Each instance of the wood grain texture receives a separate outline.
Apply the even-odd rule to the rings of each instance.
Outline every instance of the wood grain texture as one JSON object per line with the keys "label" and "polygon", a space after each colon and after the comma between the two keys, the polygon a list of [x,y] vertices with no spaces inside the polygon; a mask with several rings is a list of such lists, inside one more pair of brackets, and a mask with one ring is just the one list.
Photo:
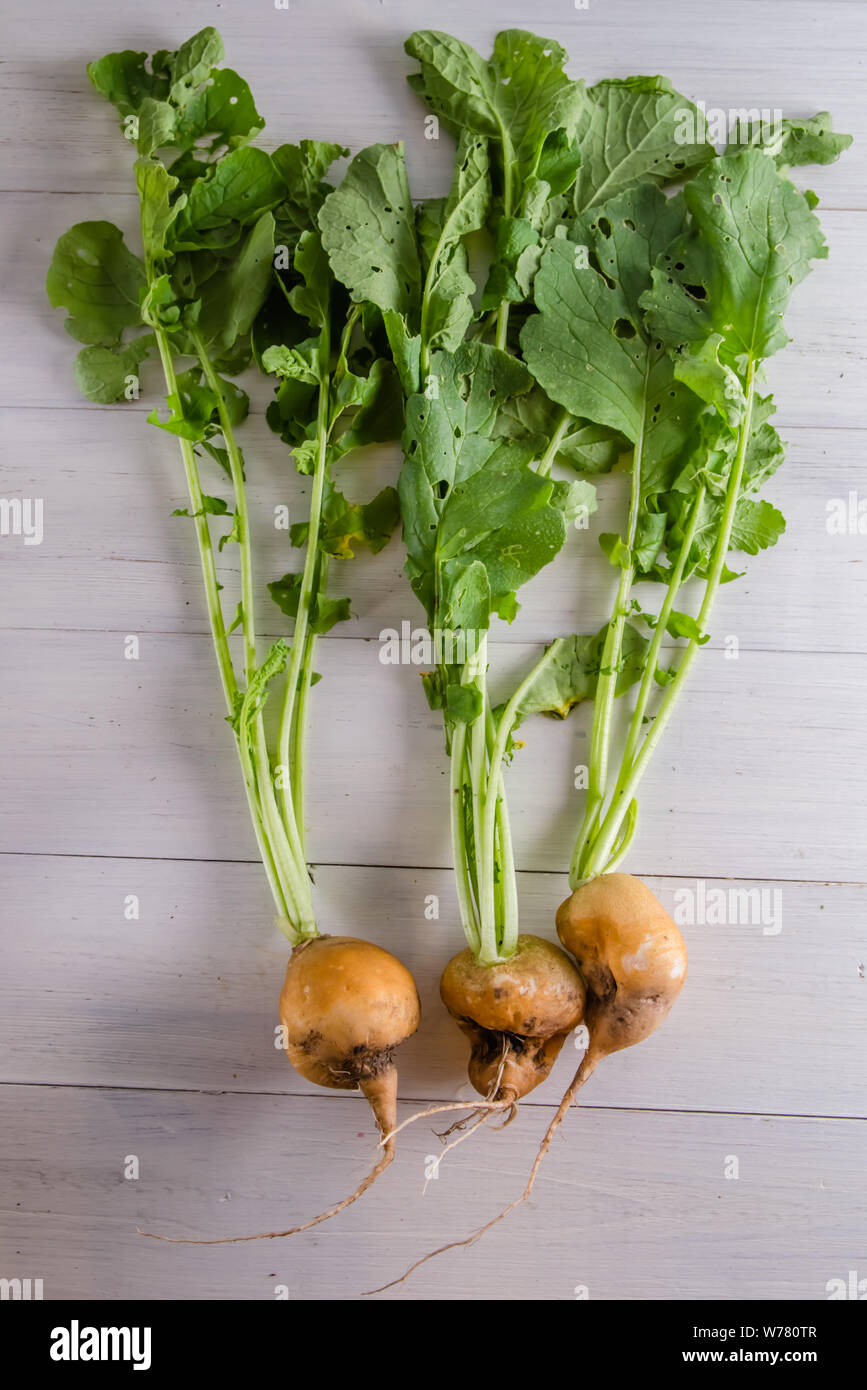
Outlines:
{"label": "wood grain texture", "polygon": [[[372,1121],[361,1099],[309,1088],[273,1046],[276,998],[286,956],[258,865],[217,692],[190,528],[167,514],[185,501],[172,443],[144,424],[159,387],[146,376],[140,402],[93,409],[74,391],[71,342],[42,292],[54,239],[73,221],[106,217],[135,233],[129,150],[84,76],[84,62],[109,48],[169,46],[213,22],[268,119],[267,145],[311,135],[351,145],[405,138],[415,197],[443,192],[451,142],[425,140],[421,108],[405,85],[404,36],[432,24],[487,48],[497,28],[529,26],[564,43],[582,77],[661,71],[707,107],[771,106],[793,116],[828,108],[857,141],[839,165],[796,173],[818,192],[831,255],[799,289],[786,323],[793,340],[768,373],[790,459],[768,492],[790,521],[784,541],[721,594],[711,640],[645,786],[642,824],[629,859],[670,908],[696,887],[779,892],[780,933],[746,922],[689,925],[690,982],[664,1030],[601,1068],[553,1149],[532,1203],[475,1248],[437,1260],[387,1298],[569,1300],[585,1285],[591,1298],[827,1298],[827,1281],[864,1266],[866,895],[865,535],[827,532],[828,500],[864,496],[867,119],[862,80],[867,13],[857,0],[733,0],[721,7],[690,0],[503,3],[403,0],[292,0],[284,13],[265,0],[151,0],[147,7],[107,0],[8,7],[0,81],[5,137],[0,149],[0,321],[7,350],[0,385],[4,496],[44,499],[44,543],[1,538],[0,852],[3,969],[0,973],[0,1277],[44,1277],[46,1297],[271,1299],[283,1284],[292,1299],[354,1299],[442,1240],[462,1236],[516,1194],[578,1054],[569,1042],[554,1074],[504,1135],[484,1132],[456,1152],[421,1201],[425,1159],[440,1148],[426,1123],[410,1127],[388,1178],[340,1220],[296,1240],[204,1250],[142,1241],[135,1224],[191,1235],[240,1234],[304,1219],[355,1185],[373,1155]],[[416,669],[381,665],[376,638],[384,628],[419,622],[395,541],[383,555],[334,567],[333,591],[352,594],[354,619],[320,644],[310,787],[310,844],[323,923],[391,945],[416,972],[424,1004],[423,1030],[401,1053],[403,1116],[421,1101],[467,1095],[463,1042],[437,1001],[438,971],[460,943],[449,866],[441,724],[423,703]],[[509,774],[524,929],[550,933],[580,805],[572,770],[586,758],[586,717],[578,710],[565,726],[536,720]],[[575,534],[563,559],[527,589],[520,619],[492,644],[495,690],[559,632],[598,627],[611,600],[611,572],[591,537]],[[270,521],[277,503],[299,515],[306,492],[262,418],[269,387],[252,377],[253,414],[246,431],[261,585],[298,562]],[[370,450],[345,471],[346,492],[363,498],[396,477],[397,450]],[[624,480],[603,479],[594,531],[615,528]],[[237,577],[230,550],[220,560],[229,605]],[[123,660],[124,635],[140,636],[140,660]],[[123,1180],[127,1154],[140,1156],[141,1180]],[[139,919],[123,918],[127,895],[139,896]],[[439,899],[439,920],[424,919],[430,894]],[[728,1157],[741,1163],[737,1181],[723,1177]]]}
{"label": "wood grain texture", "polygon": [[[273,913],[259,865],[5,855],[0,863],[7,909],[16,926],[0,988],[0,1082],[271,1092],[322,1098],[322,1091],[301,1080],[275,1047],[276,1004],[289,948],[271,921]],[[691,958],[688,984],[666,1026],[644,1045],[610,1058],[586,1092],[594,1105],[867,1117],[864,951],[867,887],[849,885],[708,880],[703,893],[754,890],[754,912],[746,912],[733,897],[720,925],[707,910],[683,926]],[[316,872],[316,897],[323,929],[367,937],[400,954],[418,982],[423,1007],[423,1029],[399,1051],[402,1096],[429,1099],[472,1098],[463,1068],[467,1046],[439,1000],[438,983],[444,960],[462,945],[450,874],[447,870],[328,867]],[[521,874],[521,906],[525,929],[550,934],[555,909],[567,891],[564,875]],[[581,1055],[569,1043],[550,1081],[529,1096],[527,1104],[556,1105]],[[648,882],[668,910],[682,916],[685,890],[701,892],[694,880],[649,878]],[[126,921],[123,908],[130,893],[137,896],[139,918]],[[440,916],[434,923],[424,916],[433,894]],[[765,894],[762,918],[756,892]]]}
{"label": "wood grain texture", "polygon": [[[38,26],[25,5],[7,16],[3,86],[7,99],[10,140],[0,165],[0,189],[128,193],[128,163],[109,109],[94,102],[83,71],[87,62],[107,49],[174,47],[203,24],[216,24],[226,43],[228,62],[248,79],[267,122],[266,143],[312,135],[358,149],[375,141],[401,138],[407,143],[412,184],[421,198],[440,193],[451,169],[448,141],[424,141],[423,112],[404,82],[413,65],[403,52],[403,40],[413,29],[436,26],[487,50],[497,29],[530,27],[561,42],[571,55],[569,71],[588,80],[639,73],[665,73],[680,91],[712,108],[768,107],[796,117],[830,108],[838,129],[867,134],[860,63],[865,23],[859,0],[735,0],[717,7],[700,0],[668,0],[663,9],[634,0],[590,0],[587,10],[577,10],[571,0],[499,0],[495,10],[478,0],[438,0],[435,9],[413,0],[291,0],[287,10],[275,11],[271,0],[187,0],[181,8],[169,0],[151,0],[146,9],[114,0],[90,0],[77,12],[60,0],[44,0]],[[865,209],[866,146],[863,138],[840,167],[811,172],[811,183],[830,207]]]}
{"label": "wood grain texture", "polygon": [[[11,852],[250,860],[256,856],[231,744],[219,706],[209,638],[161,634],[141,637],[139,661],[125,660],[123,633],[16,631],[4,634],[7,671],[0,720],[6,791],[0,811],[0,844]],[[702,653],[663,745],[643,782],[641,822],[629,862],[634,871],[686,875],[861,880],[867,827],[862,775],[867,749],[866,657],[743,651],[736,660],[710,649]],[[308,852],[314,863],[446,866],[450,861],[446,801],[447,769],[441,722],[423,699],[417,666],[383,666],[378,643],[333,638],[317,650],[316,710],[309,751]],[[517,864],[523,869],[563,872],[569,861],[582,802],[573,771],[586,762],[589,707],[581,706],[564,722],[538,718],[521,728],[525,744],[507,774]],[[495,700],[530,665],[540,649],[514,643],[493,648],[491,686]]]}
{"label": "wood grain texture", "polygon": [[[519,1192],[547,1120],[546,1110],[534,1106],[503,1134],[481,1132],[447,1159],[422,1199],[425,1163],[442,1148],[424,1122],[405,1130],[398,1160],[377,1186],[339,1219],[294,1239],[209,1248],[160,1244],[135,1235],[135,1227],[199,1238],[254,1233],[308,1218],[322,1203],[344,1195],[364,1174],[373,1148],[372,1125],[363,1103],[349,1099],[326,1107],[320,1100],[256,1095],[211,1096],[140,1091],[6,1087],[0,1096],[7,1193],[0,1221],[7,1274],[44,1278],[46,1298],[273,1299],[282,1285],[292,1299],[351,1299],[400,1275],[413,1260],[445,1241],[463,1237]],[[443,1255],[383,1297],[434,1300],[573,1300],[580,1285],[598,1299],[825,1299],[827,1282],[863,1265],[865,1126],[851,1121],[595,1110],[587,1105],[572,1112],[540,1175],[533,1200],[472,1248]],[[132,1154],[140,1159],[139,1181],[124,1180],[124,1161]],[[740,1177],[724,1178],[733,1158]]]}

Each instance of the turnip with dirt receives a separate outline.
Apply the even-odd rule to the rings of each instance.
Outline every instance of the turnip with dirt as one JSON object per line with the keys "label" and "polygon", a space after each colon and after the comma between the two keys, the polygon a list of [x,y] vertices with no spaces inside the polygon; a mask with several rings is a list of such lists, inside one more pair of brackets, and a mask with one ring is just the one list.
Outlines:
{"label": "turnip with dirt", "polygon": [[[77,224],[59,240],[46,283],[50,302],[67,308],[70,335],[85,345],[76,360],[75,375],[87,398],[103,404],[126,398],[129,379],[149,357],[159,358],[165,381],[168,419],[153,410],[147,419],[178,441],[190,504],[178,512],[193,519],[215,655],[255,835],[275,905],[277,925],[293,948],[280,1001],[290,1059],[302,1075],[324,1086],[363,1091],[383,1136],[395,1129],[396,1049],[419,1025],[418,997],[410,973],[387,951],[361,940],[320,934],[305,847],[305,776],[307,719],[316,639],[349,615],[349,600],[327,594],[329,562],[349,558],[358,544],[379,551],[398,522],[397,491],[388,487],[366,505],[348,501],[332,480],[332,464],[358,446],[393,438],[401,410],[400,386],[390,360],[372,350],[357,311],[334,288],[315,219],[329,188],[323,176],[343,148],[316,140],[278,147],[271,155],[249,143],[264,125],[245,81],[220,65],[223,42],[207,27],[174,52],[110,54],[87,67],[93,86],[117,107],[125,135],[136,137],[142,259],[127,248],[120,230],[105,221]],[[250,402],[231,378],[254,360],[280,384],[267,419],[293,451],[297,469],[310,479],[308,515],[289,530],[290,542],[304,551],[303,564],[271,582],[268,591],[292,630],[260,653],[253,563],[253,528],[247,500],[248,468],[236,436]],[[240,574],[240,598],[230,621],[217,559],[228,545]],[[298,1228],[239,1239],[257,1239],[315,1225],[360,1196],[389,1163],[395,1148],[389,1143],[371,1173],[351,1196]],[[262,708],[282,683],[277,734],[269,740]],[[240,653],[229,638],[238,629]]]}
{"label": "turnip with dirt", "polygon": [[[718,158],[708,154],[677,196],[667,197],[649,177],[595,204],[577,198],[571,218],[540,246],[531,272],[534,305],[519,334],[524,363],[548,401],[560,408],[556,427],[535,471],[547,478],[563,441],[588,426],[614,434],[629,477],[629,500],[623,531],[598,538],[618,578],[610,618],[600,632],[555,640],[508,706],[512,729],[537,712],[563,717],[581,701],[592,701],[587,797],[571,863],[569,897],[556,919],[562,944],[573,954],[587,986],[588,1049],[548,1128],[523,1193],[493,1220],[456,1245],[469,1244],[529,1197],[544,1156],[574,1097],[603,1059],[649,1037],[668,1015],[685,981],[687,952],[679,931],[650,890],[630,875],[617,872],[637,832],[639,787],[709,631],[712,611],[722,585],[739,577],[726,563],[733,551],[752,555],[775,544],[785,527],[778,508],[757,496],[785,457],[783,444],[770,423],[774,402],[757,389],[763,362],[787,342],[781,319],[794,288],[827,250],[810,195],[788,179],[789,164],[835,158],[849,138],[834,136],[829,121],[785,122],[782,140],[766,150],[759,139],[742,141]],[[632,699],[628,729],[618,749],[614,731],[615,702]],[[689,580],[700,590],[695,614],[680,606]],[[646,586],[662,586],[660,606],[651,605]]]}
{"label": "turnip with dirt", "polygon": [[[557,946],[519,931],[518,892],[503,773],[511,756],[514,698],[496,707],[488,689],[489,631],[497,618],[511,622],[518,612],[517,590],[557,555],[574,517],[595,507],[592,484],[542,477],[533,466],[539,442],[513,415],[534,384],[516,357],[501,264],[480,288],[469,273],[467,240],[518,215],[532,191],[541,213],[575,179],[576,161],[567,158],[544,190],[538,178],[540,151],[552,122],[573,138],[585,106],[584,88],[565,76],[561,46],[516,29],[498,35],[489,64],[460,41],[428,30],[412,35],[405,47],[423,66],[413,86],[430,101],[429,76],[450,70],[450,53],[469,74],[476,63],[489,71],[472,121],[457,89],[439,83],[434,107],[460,135],[449,196],[413,208],[402,146],[376,144],[356,156],[338,190],[326,199],[318,219],[332,269],[368,321],[382,324],[405,396],[404,461],[399,482],[407,574],[427,616],[434,666],[422,679],[428,703],[442,714],[449,765],[449,811],[459,913],[468,946],[444,968],[442,999],[471,1043],[469,1078],[480,1097],[476,1118],[512,1108],[547,1076],[568,1032],[580,1022],[584,987],[571,961]],[[533,114],[533,98],[551,97],[545,118]],[[478,321],[472,297],[481,287],[483,315]]]}

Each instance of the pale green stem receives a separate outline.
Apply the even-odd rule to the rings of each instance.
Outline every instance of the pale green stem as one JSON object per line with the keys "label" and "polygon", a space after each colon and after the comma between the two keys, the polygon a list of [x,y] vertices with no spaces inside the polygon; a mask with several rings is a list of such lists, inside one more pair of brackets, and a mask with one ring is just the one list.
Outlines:
{"label": "pale green stem", "polygon": [[[312,681],[316,634],[310,629],[308,604],[308,621],[304,641],[304,652],[293,706],[290,701],[291,769],[290,773],[292,801],[297,821],[298,838],[302,854],[305,858],[304,792],[306,772],[307,732],[307,707]],[[334,376],[335,381],[348,369],[347,358],[354,327],[361,314],[361,305],[353,305],[350,309],[342,332]],[[324,551],[319,551],[318,544],[312,549],[317,558],[311,589],[311,593],[325,593],[328,570],[328,558]],[[329,393],[320,389],[318,408],[317,429],[324,433],[326,448],[324,462],[327,467],[327,447],[331,426],[327,423],[330,404]],[[328,361],[329,341],[320,339],[320,370],[326,374],[330,365]],[[318,506],[317,537],[321,520],[322,500],[320,495]],[[308,558],[310,554],[309,541],[312,530],[308,528]],[[289,699],[289,686],[287,681],[286,695]]]}
{"label": "pale green stem", "polygon": [[478,918],[473,897],[472,885],[469,871],[465,829],[464,802],[463,789],[466,783],[465,772],[466,724],[456,723],[452,731],[450,757],[450,820],[454,867],[459,908],[463,930],[473,954],[478,955],[481,942]]}
{"label": "pale green stem", "polygon": [[[214,553],[193,447],[190,441],[179,438],[200,558],[210,628],[227,710],[230,715],[235,713],[238,691],[219,594]],[[294,942],[286,893],[278,877],[274,858],[264,827],[253,770],[243,752],[241,741],[236,734],[236,744],[241,762],[245,790],[257,844],[278,914],[281,928]],[[178,399],[177,381],[170,347],[164,330],[156,328],[155,332],[168,394]]]}
{"label": "pale green stem", "polygon": [[606,873],[613,872],[625,856],[632,842],[637,826],[637,818],[638,804],[634,798],[629,804],[625,818],[625,823],[611,853],[605,869]]}
{"label": "pale green stem", "polygon": [[[301,769],[292,766],[288,789],[286,785],[286,773],[290,768],[290,746],[304,658],[307,653],[307,637],[310,624],[310,609],[314,597],[324,493],[327,471],[330,347],[327,326],[322,328],[319,347],[319,367],[320,379],[317,421],[317,456],[312,482],[307,535],[307,544],[279,732],[279,761],[283,769],[283,805],[285,819],[303,823],[303,754]],[[298,739],[304,738],[303,723]]]}
{"label": "pale green stem", "polygon": [[[628,601],[634,579],[635,567],[631,559],[621,571],[612,616],[606,634],[594,701],[589,757],[589,783],[584,817],[571,864],[570,875],[575,876],[588,846],[595,837],[607,785],[611,721],[616,690],[623,636],[628,609]],[[626,543],[630,553],[634,547],[640,503],[642,456],[646,409],[643,408],[633,454],[630,503]]]}
{"label": "pale green stem", "polygon": [[[492,856],[492,863],[502,865],[504,855],[508,854],[511,847],[504,844],[503,825],[504,814],[508,825],[508,818],[505,797],[505,783],[501,772],[497,780],[498,791],[495,798],[494,837]],[[504,874],[494,875],[495,919],[498,925],[498,938],[502,949],[502,939],[506,932],[505,919],[506,907]],[[488,762],[488,784],[487,791],[490,795],[490,761],[495,742],[496,726],[492,709],[488,698],[485,709],[486,723],[486,747]],[[487,814],[487,799],[484,807]]]}
{"label": "pale green stem", "polygon": [[[522,700],[538,674],[557,652],[564,639],[557,639],[545,652],[542,657],[515,690],[498,720],[488,763],[486,792],[483,802],[482,844],[485,857],[485,870],[481,873],[488,904],[483,903],[482,920],[493,913],[494,868],[496,861],[496,822],[499,811],[501,824],[501,846],[504,856],[500,866],[509,900],[514,905],[517,896],[514,881],[514,867],[503,776],[503,762],[509,736],[514,726]],[[518,933],[517,911],[507,912],[501,925],[499,959],[505,959],[514,952]],[[506,860],[512,868],[507,872]]]}
{"label": "pale green stem", "polygon": [[[293,711],[291,737],[292,745],[291,768],[291,780],[293,803],[297,820],[299,839],[303,855],[305,842],[304,811],[304,793],[306,773],[307,731],[307,709],[313,674],[313,659],[316,643],[316,635],[308,628],[305,640],[305,649],[299,677],[295,706]],[[316,582],[317,592],[324,592],[327,574],[327,559],[324,553],[319,556],[319,569]]]}
{"label": "pale green stem", "polygon": [[572,419],[571,413],[563,407],[557,416],[557,422],[546,449],[536,469],[537,473],[541,476],[548,476],[553,462],[559,450],[560,446]]}
{"label": "pale green stem", "polygon": [[497,815],[500,831],[500,861],[503,891],[503,911],[502,932],[500,945],[501,957],[507,959],[514,954],[517,947],[519,928],[519,911],[516,874],[509,816],[502,776],[501,776]]}
{"label": "pale green stem", "polygon": [[[228,712],[232,713],[238,689],[230,653],[220,599],[214,554],[193,447],[190,441],[179,437],[194,525],[199,551],[208,613],[221,681]],[[178,386],[171,352],[165,333],[157,328],[155,335],[161,359],[168,394],[178,399]]]}
{"label": "pale green stem", "polygon": [[[621,824],[681,693],[700,645],[698,638],[692,638],[685,649],[674,679],[669,686],[656,716],[622,784],[617,801],[611,804],[580,878],[585,879],[603,873],[619,833]],[[721,526],[701,607],[696,622],[700,633],[704,635],[721,580],[737,508],[751,428],[755,381],[755,363],[751,358],[746,379],[746,410],[741,429],[736,459],[728,482]]]}
{"label": "pale green stem", "polygon": [[[262,819],[267,832],[275,865],[294,904],[294,925],[301,937],[317,936],[308,873],[294,820],[281,821],[274,792],[274,784],[261,713],[257,711],[252,720],[254,761]],[[257,652],[255,618],[255,595],[250,534],[243,465],[220,381],[201,338],[195,329],[191,334],[205,378],[218,403],[218,416],[226,447],[235,498],[236,526],[240,554],[242,629],[248,685],[257,669]]]}
{"label": "pale green stem", "polygon": [[556,639],[549,647],[513,693],[498,721],[489,758],[488,777],[488,790],[484,810],[484,842],[493,845],[497,819],[500,823],[500,864],[504,890],[504,906],[500,945],[501,959],[507,959],[516,950],[519,925],[516,876],[503,773],[503,765],[508,739],[514,727],[521,704],[528,690],[541,671],[553,658],[562,646],[564,639]]}
{"label": "pale green stem", "polygon": [[[490,963],[497,958],[496,939],[496,925],[492,905],[492,896],[487,887],[487,855],[482,836],[483,809],[486,786],[487,761],[484,704],[483,711],[468,728],[468,759],[470,771],[473,815],[472,820],[476,869],[477,873],[481,944],[480,961]],[[474,656],[466,665],[463,679],[467,681],[477,679],[481,687],[483,702],[487,702],[486,679],[487,639],[485,635],[481,640]]]}
{"label": "pale green stem", "polygon": [[495,346],[503,351],[507,351],[508,333],[508,326],[510,305],[508,301],[503,301],[499,306],[497,312]]}
{"label": "pale green stem", "polygon": [[264,823],[256,792],[257,780],[250,756],[247,740],[243,736],[236,739],[248,800],[260,853],[278,910],[278,926],[294,946],[302,939],[295,926],[299,916],[297,904],[292,887],[291,878],[279,869],[279,857],[272,852],[268,829]]}
{"label": "pale green stem", "polygon": [[[651,692],[655,684],[655,675],[661,648],[675,601],[683,580],[684,569],[688,559],[698,522],[698,517],[705,494],[705,488],[702,484],[697,493],[690,515],[687,528],[660,612],[647,655],[645,667],[621,762],[621,777],[632,761],[643,731],[643,722]],[[617,796],[619,782],[613,795]]]}
{"label": "pale green stem", "polygon": [[235,498],[236,526],[240,556],[242,607],[242,628],[244,643],[246,676],[248,684],[257,668],[253,572],[246,493],[242,460],[226,405],[221,384],[202,340],[197,331],[192,329],[191,335],[208,386],[217,398],[220,427],[224,437]]}

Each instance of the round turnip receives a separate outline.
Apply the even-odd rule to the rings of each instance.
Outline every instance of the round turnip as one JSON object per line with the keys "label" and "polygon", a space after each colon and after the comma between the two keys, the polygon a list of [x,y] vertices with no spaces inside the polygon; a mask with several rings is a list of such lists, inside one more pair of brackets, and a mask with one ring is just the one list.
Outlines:
{"label": "round turnip", "polygon": [[468,948],[461,951],[445,966],[440,985],[442,1001],[470,1041],[472,1050],[467,1072],[474,1087],[486,1100],[514,1104],[546,1079],[567,1035],[583,1020],[585,989],[580,975],[564,952],[552,943],[533,935],[519,935],[515,953],[507,960],[483,966]]}
{"label": "round turnip", "polygon": [[393,1057],[398,1046],[416,1031],[420,1018],[420,1003],[412,975],[393,954],[360,938],[323,935],[303,941],[293,949],[279,1000],[288,1058],[301,1076],[321,1086],[344,1090],[360,1090],[369,1102],[382,1137],[382,1153],[372,1170],[348,1197],[303,1224],[288,1229],[242,1236],[199,1240],[140,1233],[175,1243],[214,1245],[284,1237],[303,1232],[338,1214],[362,1195],[391,1163],[395,1150],[397,1071]]}

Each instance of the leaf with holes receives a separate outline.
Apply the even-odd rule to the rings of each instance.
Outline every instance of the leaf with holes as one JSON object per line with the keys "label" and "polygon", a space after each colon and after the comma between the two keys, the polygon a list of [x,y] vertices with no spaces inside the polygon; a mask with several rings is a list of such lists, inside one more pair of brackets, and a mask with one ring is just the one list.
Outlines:
{"label": "leaf with holes", "polygon": [[472,299],[476,284],[469,274],[464,238],[484,225],[490,203],[490,181],[487,142],[468,132],[461,132],[451,192],[446,199],[429,200],[419,208],[417,227],[425,274],[420,330],[423,345],[427,352],[441,347],[453,352],[459,346],[474,315]]}
{"label": "leaf with holes", "polygon": [[685,178],[714,157],[714,148],[702,135],[702,119],[696,107],[675,90],[667,78],[639,76],[602,81],[590,89],[577,134],[582,159],[574,190],[574,208],[578,213],[599,205],[637,183],[647,181],[660,185]]}
{"label": "leaf with holes", "polygon": [[647,333],[639,301],[649,284],[654,261],[685,226],[685,208],[681,199],[669,199],[649,182],[635,187],[573,222],[569,238],[555,238],[545,250],[533,289],[538,313],[527,321],[520,338],[527,365],[549,398],[567,408],[571,415],[612,431],[638,447],[644,496],[665,490],[702,406],[697,396],[676,379],[672,362],[657,340]]}
{"label": "leaf with holes", "polygon": [[782,169],[809,164],[825,165],[835,162],[852,143],[852,135],[834,132],[830,113],[823,111],[810,118],[786,118],[763,120],[760,114],[747,111],[737,122],[725,153],[736,153],[745,148],[758,148]]}
{"label": "leaf with holes", "polygon": [[820,225],[802,193],[758,150],[716,158],[683,190],[691,225],[661,258],[653,273],[653,286],[643,299],[649,330],[673,350],[704,343],[712,334],[719,334],[719,360],[743,376],[746,364],[771,356],[789,341],[781,322],[794,288],[808,273],[811,260],[828,256]]}
{"label": "leaf with holes", "polygon": [[[573,151],[574,138],[586,104],[584,84],[570,79],[563,70],[567,56],[560,44],[517,28],[498,33],[490,60],[483,59],[470,45],[445,33],[429,30],[416,31],[404,44],[408,55],[419,62],[421,71],[408,79],[412,87],[455,134],[465,130],[489,140],[498,157],[500,190],[506,216],[520,211],[527,183],[538,175],[563,192],[565,167],[573,178],[578,156]],[[563,131],[569,156],[563,161],[563,142],[551,143],[551,134]]]}

